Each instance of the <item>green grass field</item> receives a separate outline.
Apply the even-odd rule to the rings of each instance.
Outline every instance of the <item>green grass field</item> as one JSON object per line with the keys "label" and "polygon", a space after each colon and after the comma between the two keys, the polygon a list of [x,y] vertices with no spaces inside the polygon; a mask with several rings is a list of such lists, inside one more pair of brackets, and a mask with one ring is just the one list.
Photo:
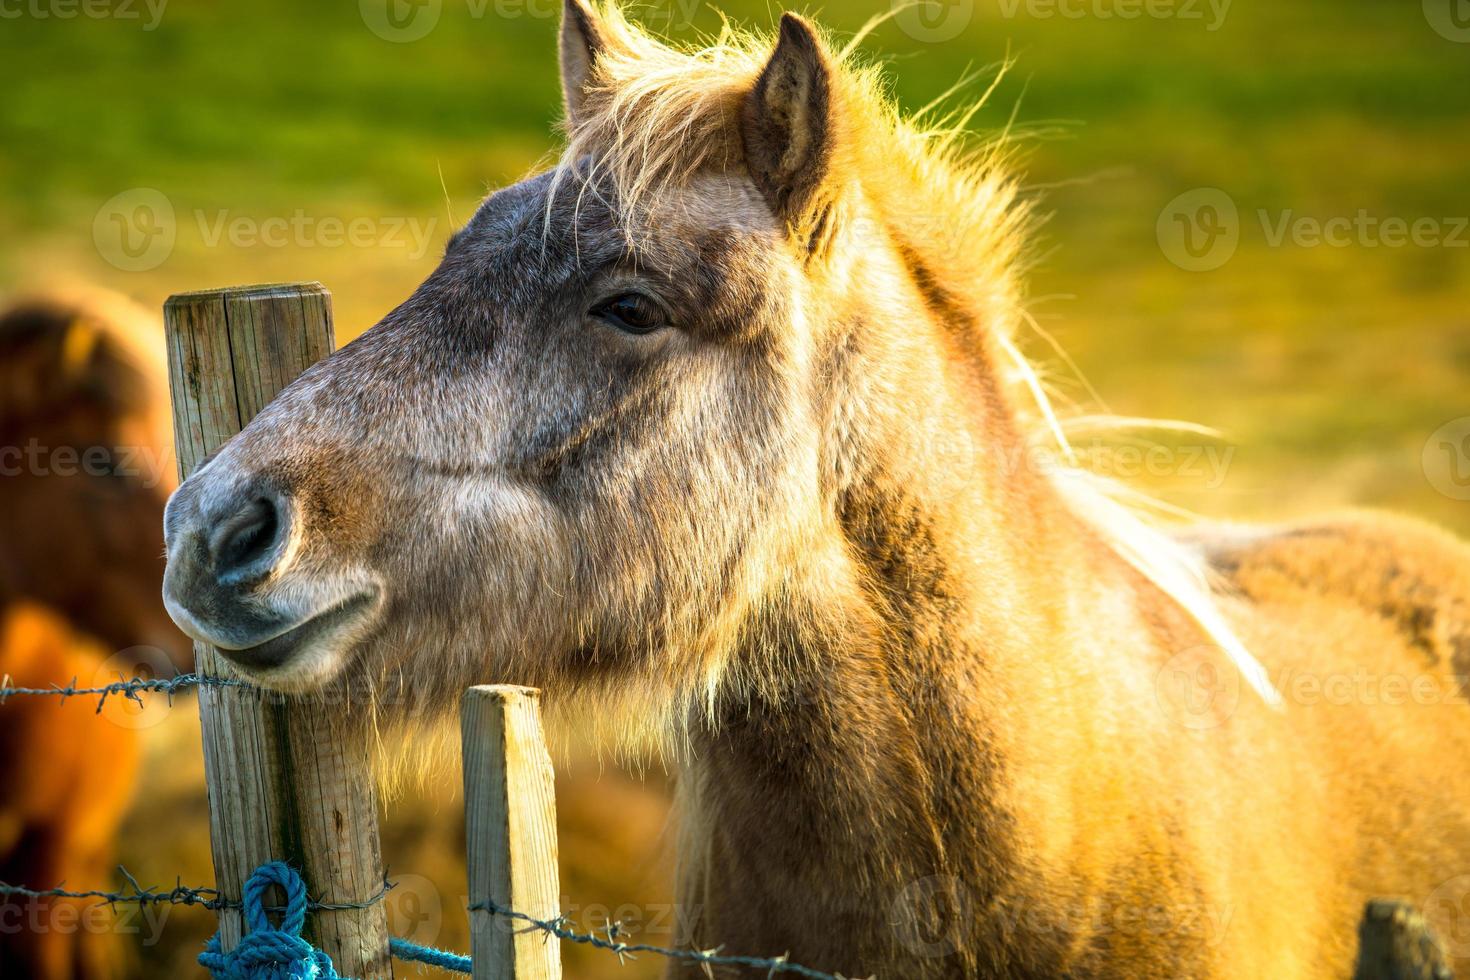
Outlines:
{"label": "green grass field", "polygon": [[[899,101],[919,107],[972,68],[1016,60],[976,126],[1029,131],[1026,189],[1046,217],[1033,246],[1032,309],[1114,412],[1202,421],[1226,433],[1210,456],[1185,445],[1131,467],[1141,481],[1205,515],[1275,519],[1342,505],[1392,506],[1470,531],[1470,441],[1443,425],[1470,415],[1470,30],[1456,33],[1449,4],[1355,0],[1151,0],[949,0],[879,27],[867,48],[890,65]],[[194,2],[169,4],[151,30],[146,6],[138,19],[36,16],[51,0],[0,21],[0,59],[9,85],[0,107],[0,292],[75,280],[102,282],[155,307],[171,292],[250,281],[321,279],[335,292],[341,340],[371,325],[431,270],[446,237],[488,189],[518,179],[555,149],[556,90],[553,0],[445,0],[432,30],[415,42],[389,42],[369,28],[382,3]],[[573,899],[653,901],[664,881],[651,852],[659,842],[661,805],[619,780],[589,796],[564,797],[565,883]],[[151,880],[170,881],[182,864],[208,877],[197,769],[184,767],[135,818],[129,846]],[[422,830],[434,817],[402,805],[389,832],[389,861],[438,881],[445,896],[462,887],[455,847]],[[164,201],[174,244],[158,253],[129,254],[120,235],[141,204]],[[669,0],[644,12],[683,41],[719,26],[719,17],[689,0]],[[852,32],[887,2],[868,0],[806,10],[839,32]],[[158,976],[192,957],[173,933],[144,954]],[[1210,214],[1237,238],[1233,253],[1194,256],[1180,247],[1206,243]],[[576,976],[656,977],[652,960],[620,970],[583,958]],[[769,26],[779,7],[738,1],[724,6],[737,22]],[[1334,241],[1313,243],[1312,222],[1359,221]],[[1085,407],[1099,407],[1065,368],[1055,383]],[[190,944],[209,917],[179,913]],[[1419,240],[1394,244],[1393,222],[1420,229]],[[166,841],[138,842],[162,824],[181,828]],[[187,730],[165,745],[198,745]]]}
{"label": "green grass field", "polygon": [[[1012,57],[1016,64],[976,126],[1038,131],[1026,161],[1026,184],[1048,218],[1035,240],[1034,309],[1115,412],[1196,420],[1223,428],[1233,452],[1224,484],[1199,486],[1188,472],[1163,481],[1180,502],[1209,514],[1264,517],[1353,502],[1403,507],[1470,530],[1465,502],[1437,491],[1421,470],[1420,452],[1439,425],[1470,413],[1470,233],[1451,220],[1470,213],[1470,46],[1440,35],[1420,5],[1296,0],[1289,3],[1113,0],[952,0],[900,16],[877,30],[867,47],[890,65],[899,100],[923,105],[964,73]],[[11,83],[0,116],[0,287],[72,278],[104,282],[155,306],[171,291],[245,281],[320,278],[335,291],[342,337],[354,335],[395,304],[429,271],[453,223],[465,220],[487,189],[517,179],[553,151],[557,108],[552,0],[448,0],[422,40],[392,43],[369,30],[365,4],[260,3],[168,5],[154,24],[141,4],[135,20],[21,16],[0,22],[0,55]],[[1168,201],[1201,186],[1223,189],[1237,207],[1239,244],[1232,258],[1213,271],[1183,271],[1161,249],[1155,226]],[[119,269],[110,211],[132,204],[138,187],[160,191],[173,213],[174,243],[166,258],[142,272]],[[1336,245],[1272,241],[1281,220],[1351,218],[1361,212],[1374,219],[1433,220],[1442,244],[1391,246],[1359,233]],[[685,42],[720,25],[714,11],[685,0],[643,7],[645,19]],[[851,32],[885,5],[876,0],[809,11],[840,32]],[[736,22],[767,26],[777,8],[743,1],[725,7]]]}

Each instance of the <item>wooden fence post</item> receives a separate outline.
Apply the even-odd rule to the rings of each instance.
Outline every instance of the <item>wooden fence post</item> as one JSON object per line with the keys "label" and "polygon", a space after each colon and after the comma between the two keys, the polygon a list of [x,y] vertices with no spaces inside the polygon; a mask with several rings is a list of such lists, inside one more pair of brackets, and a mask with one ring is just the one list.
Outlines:
{"label": "wooden fence post", "polygon": [[1359,954],[1353,980],[1452,980],[1453,972],[1445,953],[1430,930],[1422,914],[1403,901],[1382,899],[1368,901],[1359,930]]}
{"label": "wooden fence post", "polygon": [[[558,918],[560,906],[553,770],[542,735],[537,690],[512,686],[476,686],[467,691],[462,706],[462,746],[466,805],[469,895],[471,906],[489,900],[498,906],[548,921]],[[471,908],[473,980],[561,980],[560,940],[524,923]]]}
{"label": "wooden fence post", "polygon": [[[301,871],[313,899],[326,903],[365,906],[316,913],[308,917],[307,938],[329,954],[341,975],[370,980],[392,978],[385,905],[377,900],[383,881],[375,792],[366,745],[344,745],[331,735],[330,711],[250,688],[205,686],[199,692],[216,884],[224,897],[239,900],[247,876],[262,863],[282,859]],[[179,472],[182,479],[229,439],[296,376],[335,348],[329,294],[319,283],[234,288],[174,295],[164,305]],[[196,644],[197,671],[208,677],[234,678],[232,667],[212,647]],[[219,920],[224,951],[232,949],[242,936],[243,922],[239,911],[221,910]]]}

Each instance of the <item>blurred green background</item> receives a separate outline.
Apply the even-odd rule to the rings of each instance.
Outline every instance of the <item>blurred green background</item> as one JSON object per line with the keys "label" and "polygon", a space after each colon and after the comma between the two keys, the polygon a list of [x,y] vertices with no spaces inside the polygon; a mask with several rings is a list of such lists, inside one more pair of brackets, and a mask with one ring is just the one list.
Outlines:
{"label": "blurred green background", "polygon": [[[1202,421],[1225,432],[1211,463],[1185,466],[1183,452],[1134,474],[1175,501],[1210,516],[1275,519],[1347,503],[1397,507],[1470,532],[1470,446],[1433,435],[1470,412],[1470,17],[1465,0],[1172,0],[948,0],[904,11],[876,31],[865,47],[890,66],[896,98],[911,108],[928,103],[966,72],[1013,56],[1016,63],[975,126],[1029,131],[1024,183],[1044,214],[1030,275],[1031,309],[1115,413]],[[159,11],[137,0],[131,17],[63,17],[41,0],[0,19],[0,292],[77,280],[103,283],[156,308],[170,292],[248,282],[319,278],[335,293],[340,341],[356,335],[402,299],[432,268],[447,235],[489,189],[521,178],[556,149],[557,90],[554,42],[559,4],[550,0],[338,0],[334,3],[174,1]],[[662,789],[572,751],[562,772],[564,884],[571,902],[655,905],[667,891]],[[427,881],[397,924],[408,932],[425,904],[442,903],[433,939],[460,944],[458,842],[438,829],[455,821],[454,794],[410,793],[389,814],[388,862]],[[123,855],[150,882],[209,876],[197,769],[175,764],[135,815]],[[180,911],[170,931],[144,953],[153,975],[180,975],[209,917]],[[646,23],[682,42],[719,27],[719,15],[688,0],[637,7]],[[839,34],[852,31],[888,4],[872,0],[805,9]],[[188,716],[155,729],[156,758],[195,758],[198,738]],[[657,964],[610,965],[605,955],[575,952],[576,976],[655,977]],[[735,22],[766,28],[781,9],[768,3],[723,3]],[[1067,367],[1053,380],[1085,410],[1103,407]],[[1311,222],[1356,221],[1334,241],[1313,243]],[[1390,230],[1389,219],[1420,228],[1419,242]]]}
{"label": "blurred green background", "polygon": [[[1033,310],[1118,413],[1187,418],[1221,427],[1235,450],[1224,486],[1176,486],[1181,502],[1209,513],[1272,516],[1351,501],[1409,508],[1470,531],[1464,502],[1437,492],[1421,471],[1420,452],[1439,425],[1470,412],[1465,386],[1470,336],[1470,30],[1449,19],[1466,1],[1288,0],[938,0],[900,14],[874,34],[866,48],[890,64],[896,96],[909,107],[925,104],[965,72],[1013,56],[1017,64],[976,122],[983,131],[1016,121],[1046,135],[1032,142],[1025,177],[1050,219],[1037,236]],[[251,281],[319,278],[334,290],[343,340],[370,325],[429,272],[453,223],[464,221],[486,190],[520,178],[555,149],[557,0],[370,0],[318,3],[173,1],[156,16],[137,0],[134,19],[24,16],[0,20],[0,60],[9,84],[0,113],[0,288],[69,276],[106,283],[156,307],[169,292]],[[1221,267],[1205,272],[1181,270],[1161,248],[1155,226],[1169,201],[1200,187],[1222,189],[1238,208],[1239,247]],[[1278,222],[1359,215],[1438,222],[1440,246],[1390,245],[1356,233],[1344,245],[1271,243]],[[152,269],[118,269],[121,228],[156,197],[172,209],[173,245]],[[719,27],[717,12],[692,0],[666,0],[639,8],[645,21],[680,41]],[[836,32],[852,31],[888,5],[870,0],[807,9]],[[768,27],[778,6],[734,1],[723,6],[736,22]],[[306,223],[275,238],[269,221]],[[355,241],[339,242],[352,221],[364,222]]]}

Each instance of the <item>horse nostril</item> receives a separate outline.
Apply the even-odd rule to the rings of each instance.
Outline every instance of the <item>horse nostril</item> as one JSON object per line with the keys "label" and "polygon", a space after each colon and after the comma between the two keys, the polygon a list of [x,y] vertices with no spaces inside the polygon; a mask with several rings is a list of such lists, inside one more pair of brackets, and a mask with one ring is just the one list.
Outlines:
{"label": "horse nostril", "polygon": [[210,539],[216,574],[221,581],[235,581],[263,574],[275,564],[277,546],[284,534],[279,504],[272,497],[258,497],[216,527]]}

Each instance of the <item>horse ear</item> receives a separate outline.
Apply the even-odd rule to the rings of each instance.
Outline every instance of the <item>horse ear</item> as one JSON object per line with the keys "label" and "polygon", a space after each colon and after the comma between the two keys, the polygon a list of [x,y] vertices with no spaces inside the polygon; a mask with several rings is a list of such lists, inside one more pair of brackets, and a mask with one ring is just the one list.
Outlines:
{"label": "horse ear", "polygon": [[778,45],[745,101],[742,116],[742,133],[746,162],[752,177],[778,215],[792,223],[799,222],[828,173],[832,144],[832,61],[812,26],[801,17],[787,12],[782,18]]}
{"label": "horse ear", "polygon": [[559,58],[564,102],[568,123],[574,127],[580,119],[589,83],[592,77],[596,60],[606,48],[606,37],[596,13],[582,0],[565,0],[559,42]]}

